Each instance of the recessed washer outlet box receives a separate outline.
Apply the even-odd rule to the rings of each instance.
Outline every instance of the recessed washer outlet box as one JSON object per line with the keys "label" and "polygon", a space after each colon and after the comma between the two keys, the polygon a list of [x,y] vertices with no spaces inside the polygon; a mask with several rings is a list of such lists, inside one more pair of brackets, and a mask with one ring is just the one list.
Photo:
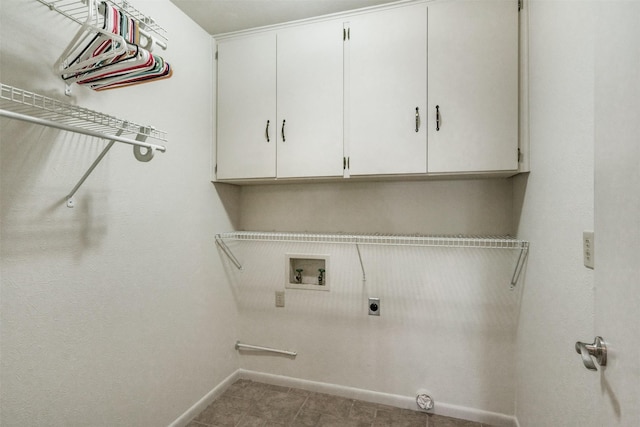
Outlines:
{"label": "recessed washer outlet box", "polygon": [[330,287],[330,259],[329,255],[313,254],[285,254],[285,288],[293,289],[316,290],[329,291]]}

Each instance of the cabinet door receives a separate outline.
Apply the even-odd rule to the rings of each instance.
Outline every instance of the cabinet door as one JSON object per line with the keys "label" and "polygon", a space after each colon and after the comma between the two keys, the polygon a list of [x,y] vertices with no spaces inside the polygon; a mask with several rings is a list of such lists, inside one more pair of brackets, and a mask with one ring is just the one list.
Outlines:
{"label": "cabinet door", "polygon": [[[347,110],[346,125],[348,130],[346,145],[348,152],[351,175],[426,173],[426,129],[424,125],[427,91],[426,85],[427,13],[426,3],[365,14],[351,18],[349,24],[349,39],[345,45],[348,50],[349,87],[346,96]],[[422,121],[416,131],[416,107]]]}
{"label": "cabinet door", "polygon": [[[518,19],[517,2],[501,0],[457,0],[455,1],[430,3],[428,10],[428,74],[429,104],[428,173],[501,171],[517,169],[518,127]],[[436,123],[439,111],[439,125]]]}
{"label": "cabinet door", "polygon": [[275,177],[276,167],[276,141],[275,137],[276,119],[276,33],[267,33],[219,42],[218,50],[217,166],[217,179],[263,178]]}
{"label": "cabinet door", "polygon": [[342,176],[343,140],[343,27],[341,20],[324,22],[285,29],[278,32],[277,41],[277,142],[277,174],[278,178],[295,177]]}

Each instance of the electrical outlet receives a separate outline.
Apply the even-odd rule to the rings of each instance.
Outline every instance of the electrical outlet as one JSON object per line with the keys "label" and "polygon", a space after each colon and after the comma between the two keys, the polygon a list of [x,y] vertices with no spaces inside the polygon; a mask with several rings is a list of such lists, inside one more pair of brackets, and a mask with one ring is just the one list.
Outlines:
{"label": "electrical outlet", "polygon": [[583,231],[583,258],[584,266],[591,269],[594,269],[594,257],[595,253],[594,238],[594,231]]}
{"label": "electrical outlet", "polygon": [[275,306],[278,307],[284,307],[285,305],[285,292],[283,291],[276,291],[275,294]]}
{"label": "electrical outlet", "polygon": [[368,312],[369,315],[378,316],[380,316],[380,299],[378,298],[369,298],[368,301],[369,306],[368,307],[369,311]]}

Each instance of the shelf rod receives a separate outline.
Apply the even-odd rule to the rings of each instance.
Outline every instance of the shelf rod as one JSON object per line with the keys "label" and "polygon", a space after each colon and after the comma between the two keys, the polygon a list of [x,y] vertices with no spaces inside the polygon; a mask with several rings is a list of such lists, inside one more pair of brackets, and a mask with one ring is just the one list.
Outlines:
{"label": "shelf rod", "polygon": [[162,152],[166,151],[165,147],[161,145],[139,141],[121,137],[121,136],[108,135],[103,133],[67,125],[14,112],[2,109],[0,109],[0,116],[23,121],[40,125],[67,131],[118,142]]}
{"label": "shelf rod", "polygon": [[226,255],[232,262],[236,267],[238,270],[242,270],[243,268],[242,266],[230,249],[222,239],[220,235],[218,233],[215,237],[216,244],[221,248]]}
{"label": "shelf rod", "polygon": [[297,357],[297,352],[293,352],[284,350],[275,349],[267,347],[258,346],[247,344],[242,343],[239,341],[237,341],[235,347],[237,351],[244,350],[249,350],[269,352],[274,353],[281,354],[293,357]]}

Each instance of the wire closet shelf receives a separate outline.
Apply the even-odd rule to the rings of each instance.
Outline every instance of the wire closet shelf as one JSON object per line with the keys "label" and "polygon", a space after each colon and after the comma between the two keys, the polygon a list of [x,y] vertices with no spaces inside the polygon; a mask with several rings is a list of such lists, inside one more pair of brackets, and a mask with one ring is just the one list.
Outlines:
{"label": "wire closet shelf", "polygon": [[427,247],[498,249],[508,249],[520,251],[510,282],[510,288],[514,289],[518,281],[528,254],[529,242],[512,238],[508,236],[441,236],[374,234],[327,234],[237,231],[215,235],[216,243],[239,271],[243,269],[242,265],[224,240],[235,241],[252,241],[302,243],[350,244],[356,247],[364,281],[366,281],[366,273],[360,250],[360,245],[402,246]]}
{"label": "wire closet shelf", "polygon": [[512,238],[508,236],[443,236],[374,234],[326,234],[302,233],[256,232],[238,231],[219,234],[215,237],[225,240],[263,241],[280,242],[321,243],[334,243],[372,245],[444,247],[471,248],[512,249],[528,249],[528,242]]}
{"label": "wire closet shelf", "polygon": [[[150,126],[145,126],[126,120],[78,106],[72,105],[62,101],[0,83],[1,87],[0,96],[0,109],[31,118],[39,119],[73,128],[68,130],[83,133],[91,132],[90,135],[100,137],[104,139],[112,139],[119,131],[121,135],[145,136],[163,142],[167,142],[167,133]],[[162,145],[133,141],[120,141],[158,150],[164,152],[166,148]],[[5,115],[11,118],[9,114]],[[93,135],[97,133],[102,135]]]}
{"label": "wire closet shelf", "polygon": [[[133,19],[140,23],[143,30],[148,34],[153,36],[155,40],[162,48],[166,49],[167,37],[167,31],[152,18],[146,15],[131,5],[125,0],[101,0],[117,8]],[[89,9],[86,2],[95,0],[35,0],[40,3],[81,25],[86,22],[89,17]]]}
{"label": "wire closet shelf", "polygon": [[[75,204],[73,198],[77,191],[116,142],[125,143],[133,146],[135,158],[143,163],[152,159],[155,151],[166,152],[165,146],[157,143],[146,142],[148,137],[163,142],[167,141],[167,133],[150,126],[145,126],[126,120],[73,105],[48,97],[0,83],[0,117],[18,120],[30,123],[108,140],[108,144],[66,197],[67,201],[67,207],[73,208]],[[129,134],[135,135],[135,139],[121,136]],[[141,149],[146,149],[146,153],[142,153]]]}

